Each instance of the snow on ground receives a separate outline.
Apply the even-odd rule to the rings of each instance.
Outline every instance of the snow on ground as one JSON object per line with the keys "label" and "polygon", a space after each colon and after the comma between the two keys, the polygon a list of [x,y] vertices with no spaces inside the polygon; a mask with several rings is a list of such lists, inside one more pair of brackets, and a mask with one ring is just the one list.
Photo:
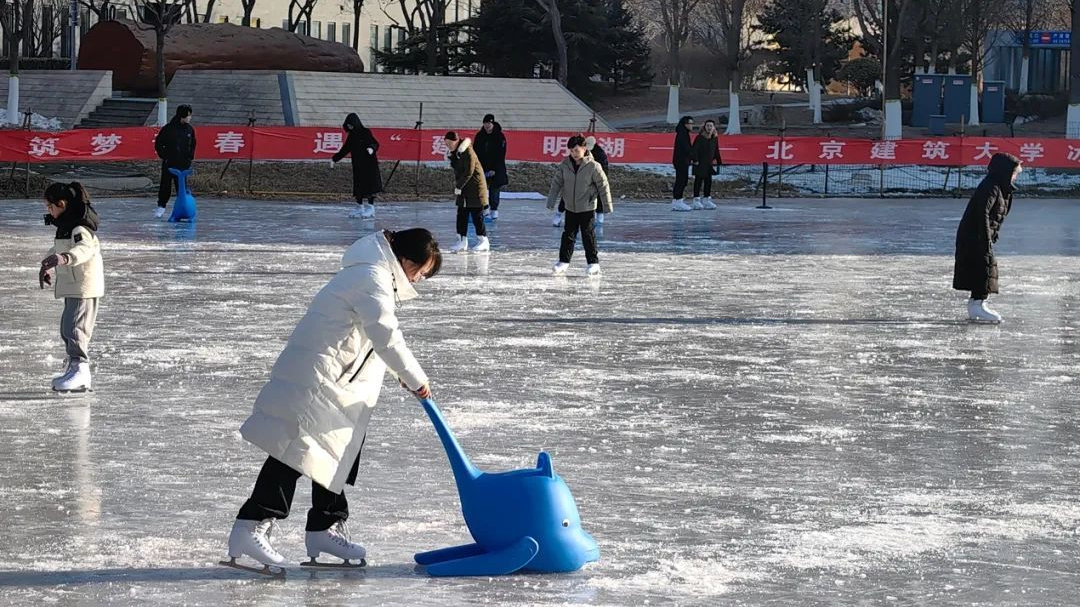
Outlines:
{"label": "snow on ground", "polygon": [[[7,246],[0,269],[0,458],[5,464],[0,480],[0,591],[7,605],[552,605],[1074,605],[1078,561],[1080,430],[1074,421],[1080,348],[1080,206],[1073,200],[1018,200],[998,242],[1003,293],[992,302],[1007,320],[999,328],[964,323],[964,295],[950,290],[953,236],[963,200],[779,200],[771,212],[754,209],[755,201],[725,201],[716,212],[670,213],[663,204],[619,205],[601,235],[602,279],[586,279],[580,250],[567,277],[548,275],[559,237],[540,201],[507,201],[491,234],[493,254],[449,256],[441,275],[420,285],[421,297],[400,309],[405,335],[432,377],[435,394],[469,454],[488,471],[528,466],[546,448],[577,499],[585,526],[601,544],[601,561],[573,574],[434,580],[412,565],[412,553],[467,541],[449,468],[433,430],[414,401],[387,380],[364,454],[359,487],[349,489],[351,530],[369,548],[370,566],[361,572],[291,572],[283,583],[219,567],[232,518],[250,489],[263,457],[236,432],[283,344],[314,292],[330,277],[344,248],[373,226],[345,219],[349,205],[202,200],[195,226],[154,222],[150,200],[100,200],[108,291],[94,340],[96,393],[83,397],[56,397],[46,389],[63,356],[57,333],[60,305],[36,286],[36,268],[52,238],[39,202],[0,202],[0,233]],[[381,205],[377,227],[429,226],[450,243],[454,209],[447,203]],[[292,515],[274,541],[291,560],[303,559],[303,523],[310,490],[301,482]]]}
{"label": "snow on ground", "polygon": [[[31,129],[38,130],[57,131],[63,128],[61,122],[58,118],[51,118],[35,113],[31,113]],[[7,110],[4,108],[0,108],[0,124],[7,125],[8,123]],[[18,124],[21,125],[24,118],[24,113],[19,114]]]}

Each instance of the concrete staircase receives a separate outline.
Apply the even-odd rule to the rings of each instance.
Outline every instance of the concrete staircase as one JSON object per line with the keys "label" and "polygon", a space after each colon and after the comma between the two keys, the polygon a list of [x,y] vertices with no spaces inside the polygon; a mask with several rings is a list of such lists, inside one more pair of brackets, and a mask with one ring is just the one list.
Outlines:
{"label": "concrete staircase", "polygon": [[156,100],[152,99],[128,98],[106,98],[103,103],[79,123],[76,128],[96,128],[142,126],[146,124],[149,118],[156,108]]}

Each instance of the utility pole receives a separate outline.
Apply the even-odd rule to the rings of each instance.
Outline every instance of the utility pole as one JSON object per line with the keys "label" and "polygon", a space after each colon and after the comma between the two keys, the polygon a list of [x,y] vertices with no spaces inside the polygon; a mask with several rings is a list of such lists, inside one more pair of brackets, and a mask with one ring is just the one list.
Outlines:
{"label": "utility pole", "polygon": [[77,35],[79,24],[79,15],[78,0],[71,0],[70,4],[69,27],[69,34],[70,70],[73,71],[77,69],[77,58],[76,47]]}

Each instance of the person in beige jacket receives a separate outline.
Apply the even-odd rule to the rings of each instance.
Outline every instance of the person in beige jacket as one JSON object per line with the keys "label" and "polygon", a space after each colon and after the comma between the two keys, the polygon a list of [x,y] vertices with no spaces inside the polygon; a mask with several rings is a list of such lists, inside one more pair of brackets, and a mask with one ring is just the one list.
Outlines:
{"label": "person in beige jacket", "polygon": [[558,166],[553,176],[547,204],[548,210],[553,210],[560,199],[564,201],[566,214],[558,261],[553,266],[553,274],[563,274],[568,267],[576,244],[577,232],[580,230],[588,264],[587,275],[596,275],[600,273],[595,231],[595,212],[599,202],[605,213],[613,213],[612,200],[607,176],[599,163],[589,154],[585,137],[579,135],[569,138],[567,145],[569,154]]}
{"label": "person in beige jacket", "polygon": [[45,223],[56,227],[54,245],[49,250],[39,269],[39,286],[53,285],[55,298],[64,300],[60,332],[65,345],[67,361],[65,371],[53,379],[52,389],[61,392],[79,392],[91,389],[92,381],[90,368],[89,345],[95,327],[99,300],[104,294],[103,266],[97,234],[99,219],[84,188],[77,181],[69,184],[55,183],[46,188],[44,196],[46,207]]}
{"label": "person in beige jacket", "polygon": [[427,229],[417,228],[397,232],[379,231],[357,241],[342,256],[341,269],[315,296],[271,370],[269,382],[261,389],[249,418],[241,425],[241,436],[268,454],[251,494],[238,513],[228,541],[229,565],[250,570],[235,560],[246,555],[265,565],[281,565],[285,558],[269,544],[272,521],[288,517],[297,480],[303,475],[312,479],[312,507],[308,512],[305,542],[311,560],[325,553],[360,564],[366,553],[364,547],[351,541],[344,524],[349,514],[343,487],[356,481],[360,454],[387,369],[396,376],[402,385],[419,398],[429,398],[428,377],[406,344],[396,316],[397,305],[418,296],[414,284],[439,272],[442,259],[438,244]]}

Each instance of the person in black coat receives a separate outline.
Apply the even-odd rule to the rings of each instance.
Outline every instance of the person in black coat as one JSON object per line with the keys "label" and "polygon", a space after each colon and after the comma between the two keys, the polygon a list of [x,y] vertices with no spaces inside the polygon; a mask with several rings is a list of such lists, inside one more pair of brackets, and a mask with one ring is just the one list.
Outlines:
{"label": "person in black coat", "polygon": [[705,121],[701,131],[694,141],[692,152],[692,161],[694,177],[693,192],[694,198],[692,208],[696,210],[703,209],[711,210],[717,208],[711,198],[712,178],[717,165],[722,162],[719,148],[717,131],[715,121],[710,119]]}
{"label": "person in black coat", "polygon": [[161,175],[159,183],[158,203],[155,217],[160,218],[164,216],[168,201],[172,194],[174,187],[178,188],[178,178],[168,171],[170,169],[185,170],[191,167],[195,155],[196,143],[195,131],[191,125],[192,109],[190,105],[179,105],[172,120],[159,131],[155,139],[155,151],[162,162]]}
{"label": "person in black coat", "polygon": [[988,166],[988,173],[972,195],[957,230],[953,288],[972,293],[968,303],[969,319],[977,321],[1000,322],[1001,316],[986,306],[986,300],[991,293],[998,293],[998,268],[993,246],[998,239],[1003,222],[1011,209],[1015,181],[1022,169],[1020,160],[1011,154],[997,153],[991,159]]}
{"label": "person in black coat", "polygon": [[379,144],[370,130],[364,126],[356,113],[349,113],[342,125],[348,136],[341,149],[332,157],[331,168],[348,155],[352,156],[353,194],[360,208],[351,213],[350,217],[358,217],[368,219],[375,217],[375,196],[384,190],[377,155]]}
{"label": "person in black coat", "polygon": [[500,200],[500,189],[508,184],[508,175],[506,165],[507,140],[493,114],[488,114],[484,116],[482,128],[478,131],[473,142],[474,150],[482,166],[487,183],[489,196],[489,209],[486,215],[493,221],[498,219],[498,211]]}
{"label": "person in black coat", "polygon": [[693,209],[684,202],[684,192],[689,179],[689,173],[692,155],[691,132],[694,126],[694,122],[692,116],[683,116],[678,123],[675,130],[675,137],[673,149],[673,164],[675,171],[675,181],[673,189],[672,211],[689,211]]}
{"label": "person in black coat", "polygon": [[[595,136],[590,135],[585,139],[587,151],[600,166],[606,176],[610,178],[609,167],[609,160],[605,151],[597,141]],[[605,213],[603,209],[603,205],[598,205],[596,211],[596,224],[601,227],[604,223],[605,219]]]}

